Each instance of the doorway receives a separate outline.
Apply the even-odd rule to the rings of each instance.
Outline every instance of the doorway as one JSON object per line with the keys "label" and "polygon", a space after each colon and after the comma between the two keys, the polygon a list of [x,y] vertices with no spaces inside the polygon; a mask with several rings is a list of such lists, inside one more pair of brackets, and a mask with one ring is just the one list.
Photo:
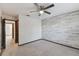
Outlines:
{"label": "doorway", "polygon": [[2,22],[2,35],[1,46],[2,50],[8,48],[11,44],[13,42],[15,43],[13,44],[18,43],[19,43],[18,34],[18,20],[13,20],[7,19],[3,19]]}
{"label": "doorway", "polygon": [[15,22],[13,21],[7,21],[6,19],[5,24],[5,34],[6,44],[6,48],[8,48],[13,42],[14,44],[15,36],[14,38],[15,34],[15,26],[14,28]]}

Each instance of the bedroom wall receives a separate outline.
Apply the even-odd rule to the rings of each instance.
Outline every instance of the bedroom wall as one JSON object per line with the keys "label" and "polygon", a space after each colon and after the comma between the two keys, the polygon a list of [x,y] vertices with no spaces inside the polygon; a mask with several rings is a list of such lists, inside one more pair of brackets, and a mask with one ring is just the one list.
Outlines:
{"label": "bedroom wall", "polygon": [[75,11],[73,12],[67,13],[57,16],[52,17],[47,19],[42,20],[42,38],[45,39],[59,43],[71,46],[79,48],[79,11]]}
{"label": "bedroom wall", "polygon": [[19,45],[32,41],[37,40],[41,38],[41,20],[37,19],[34,19],[29,16],[28,17],[24,15],[19,15]]}

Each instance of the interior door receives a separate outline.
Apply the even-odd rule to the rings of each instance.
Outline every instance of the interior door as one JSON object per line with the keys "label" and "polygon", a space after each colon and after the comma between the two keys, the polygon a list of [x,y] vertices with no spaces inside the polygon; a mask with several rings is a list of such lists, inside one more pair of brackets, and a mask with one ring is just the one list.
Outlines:
{"label": "interior door", "polygon": [[2,30],[2,36],[1,45],[1,49],[5,49],[6,45],[5,44],[5,19],[2,19],[1,23],[2,25],[1,24]]}
{"label": "interior door", "polygon": [[19,20],[15,21],[15,34],[16,32],[15,37],[15,43],[19,43],[19,26],[17,25],[19,25],[18,21]]}

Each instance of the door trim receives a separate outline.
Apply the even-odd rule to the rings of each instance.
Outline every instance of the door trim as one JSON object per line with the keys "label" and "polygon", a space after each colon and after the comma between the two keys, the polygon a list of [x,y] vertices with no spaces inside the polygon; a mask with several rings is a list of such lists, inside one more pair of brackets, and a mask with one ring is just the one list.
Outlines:
{"label": "door trim", "polygon": [[2,26],[1,33],[2,31],[1,35],[2,33],[1,38],[2,36],[1,41],[1,50],[4,51],[2,50],[6,48],[6,39],[5,36],[6,38],[5,33],[5,22],[6,20],[9,21],[14,21],[15,23],[15,43],[18,43],[19,45],[19,40],[18,36],[19,38],[18,32],[19,34],[19,25],[18,20],[14,20],[8,19],[2,19],[1,22],[1,28]]}
{"label": "door trim", "polygon": [[1,31],[1,48],[2,50],[6,48],[5,45],[5,19],[2,19],[1,22],[1,28],[2,26]]}

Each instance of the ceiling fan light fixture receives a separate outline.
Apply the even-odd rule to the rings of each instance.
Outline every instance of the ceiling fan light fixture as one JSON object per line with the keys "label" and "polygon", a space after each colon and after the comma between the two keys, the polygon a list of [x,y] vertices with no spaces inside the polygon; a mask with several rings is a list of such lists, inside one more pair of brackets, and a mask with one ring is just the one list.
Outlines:
{"label": "ceiling fan light fixture", "polygon": [[43,14],[44,12],[45,11],[40,11],[40,14]]}

